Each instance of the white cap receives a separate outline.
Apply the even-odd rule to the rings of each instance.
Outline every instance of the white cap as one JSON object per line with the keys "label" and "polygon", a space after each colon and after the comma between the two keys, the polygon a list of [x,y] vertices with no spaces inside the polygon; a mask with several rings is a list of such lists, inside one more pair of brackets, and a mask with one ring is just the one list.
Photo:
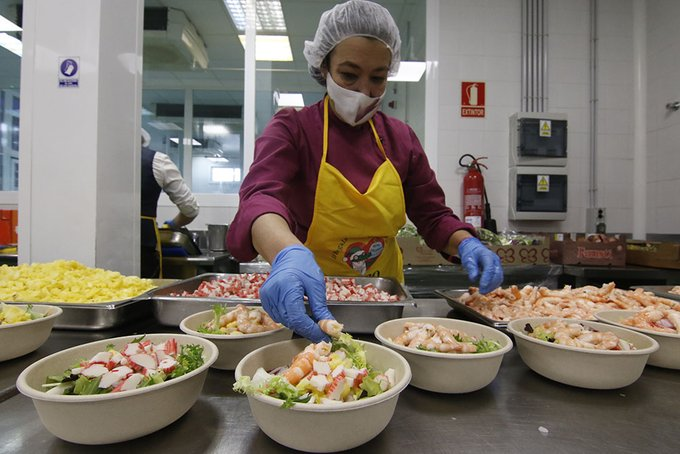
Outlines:
{"label": "white cap", "polygon": [[313,41],[305,41],[303,52],[308,63],[310,73],[315,80],[325,87],[326,81],[320,70],[321,64],[326,57],[341,41],[354,36],[363,36],[375,38],[383,42],[391,50],[392,57],[388,74],[395,75],[399,69],[401,41],[397,25],[387,9],[376,3],[365,0],[351,0],[335,6],[330,10],[325,11],[322,15]]}

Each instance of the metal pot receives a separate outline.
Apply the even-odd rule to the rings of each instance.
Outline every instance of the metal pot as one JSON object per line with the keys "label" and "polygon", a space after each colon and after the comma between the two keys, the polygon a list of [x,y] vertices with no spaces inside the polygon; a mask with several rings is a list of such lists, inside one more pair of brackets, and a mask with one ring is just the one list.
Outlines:
{"label": "metal pot", "polygon": [[226,242],[226,236],[228,229],[228,224],[208,224],[208,249],[212,251],[227,251]]}

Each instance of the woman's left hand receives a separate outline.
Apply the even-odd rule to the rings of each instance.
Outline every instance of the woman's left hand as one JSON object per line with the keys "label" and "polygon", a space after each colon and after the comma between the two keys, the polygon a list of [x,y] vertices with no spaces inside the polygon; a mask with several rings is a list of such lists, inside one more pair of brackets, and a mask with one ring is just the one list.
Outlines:
{"label": "woman's left hand", "polygon": [[479,291],[483,294],[489,293],[501,285],[503,281],[503,271],[500,259],[497,255],[486,247],[476,238],[472,237],[468,237],[461,242],[458,246],[458,250],[462,266],[467,270],[470,281],[475,282],[479,279]]}

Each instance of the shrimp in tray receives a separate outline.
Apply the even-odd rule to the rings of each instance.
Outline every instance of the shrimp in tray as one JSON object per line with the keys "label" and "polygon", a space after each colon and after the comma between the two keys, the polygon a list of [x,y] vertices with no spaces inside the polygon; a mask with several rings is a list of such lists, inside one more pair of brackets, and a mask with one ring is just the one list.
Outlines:
{"label": "shrimp in tray", "polygon": [[269,371],[259,368],[252,377],[241,376],[234,385],[235,391],[247,394],[265,394],[282,400],[282,407],[287,408],[299,403],[324,404],[339,404],[366,398],[381,394],[395,385],[395,371],[391,369],[381,371],[374,368],[367,362],[364,348],[361,342],[356,341],[348,333],[341,333],[330,342],[311,343],[294,357],[288,366],[283,366]]}

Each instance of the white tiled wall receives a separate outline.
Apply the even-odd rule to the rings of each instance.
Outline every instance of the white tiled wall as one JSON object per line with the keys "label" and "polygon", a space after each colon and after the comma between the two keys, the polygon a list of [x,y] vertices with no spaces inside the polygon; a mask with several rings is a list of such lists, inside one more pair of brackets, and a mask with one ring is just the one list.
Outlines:
{"label": "white tiled wall", "polygon": [[648,233],[676,234],[680,233],[680,111],[670,112],[664,107],[667,103],[680,100],[680,25],[678,21],[680,14],[680,3],[676,0],[647,0],[647,23],[655,26],[648,26],[647,39],[647,64],[648,92],[647,118],[648,166],[647,207]]}
{"label": "white tiled wall", "polygon": [[[589,204],[590,170],[590,107],[589,70],[590,2],[586,0],[546,0],[549,39],[548,62],[548,111],[566,113],[568,117],[568,161],[569,183],[567,220],[558,222],[508,221],[508,116],[520,110],[521,20],[521,0],[447,0],[440,2],[439,28],[440,50],[439,121],[438,178],[446,193],[448,205],[461,214],[461,195],[464,172],[458,166],[458,158],[465,153],[489,157],[485,179],[493,216],[499,228],[529,231],[584,231],[586,227],[586,209]],[[632,232],[633,157],[632,152],[633,87],[632,0],[600,0],[598,13],[599,47],[597,96],[599,101],[597,148],[597,204],[607,208],[607,230],[614,232]],[[486,81],[486,119],[471,119],[460,117],[460,81]],[[673,3],[680,8],[680,2],[668,1],[651,3]],[[680,74],[676,65],[674,75]],[[676,43],[676,55],[680,50]]]}

